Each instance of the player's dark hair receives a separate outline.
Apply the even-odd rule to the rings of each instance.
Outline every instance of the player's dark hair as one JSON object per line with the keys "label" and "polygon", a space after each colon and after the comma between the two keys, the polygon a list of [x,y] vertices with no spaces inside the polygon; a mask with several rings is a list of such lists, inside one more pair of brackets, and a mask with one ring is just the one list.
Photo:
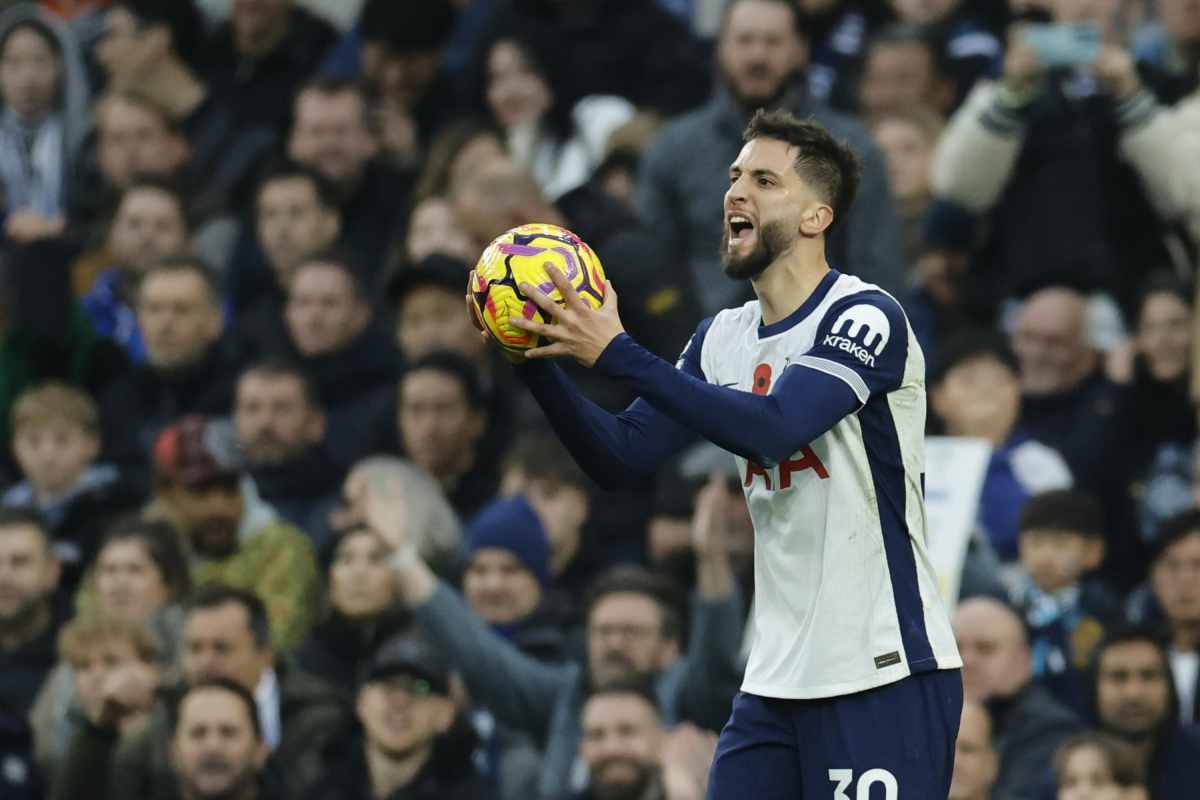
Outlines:
{"label": "player's dark hair", "polygon": [[211,584],[202,587],[193,595],[187,605],[188,616],[198,611],[216,609],[231,603],[243,608],[247,615],[247,622],[254,642],[260,649],[269,646],[271,641],[270,622],[265,605],[259,596],[251,591],[220,584]]}
{"label": "player's dark hair", "polygon": [[215,271],[204,259],[192,254],[175,254],[166,256],[158,260],[139,277],[138,284],[138,291],[156,276],[167,274],[171,274],[183,272],[190,273],[198,277],[210,293],[213,303],[219,305],[222,297],[222,287]]}
{"label": "player's dark hair", "polygon": [[1172,516],[1162,521],[1157,528],[1155,536],[1151,544],[1149,559],[1152,567],[1170,549],[1183,540],[1193,535],[1200,535],[1200,509],[1189,509]]}
{"label": "player's dark hair", "polygon": [[611,695],[634,695],[642,699],[655,709],[656,715],[661,713],[654,687],[653,677],[639,672],[609,679],[591,687],[586,694],[586,700]]}
{"label": "player's dark hair", "polygon": [[241,371],[239,381],[250,374],[274,378],[289,378],[297,381],[300,385],[306,403],[313,409],[324,410],[324,403],[313,379],[300,365],[293,361],[280,357],[271,357],[254,362]]}
{"label": "player's dark hair", "polygon": [[967,362],[983,358],[992,358],[1005,366],[1015,375],[1019,374],[1019,364],[1006,337],[995,331],[979,328],[973,329],[967,328],[953,334],[937,347],[931,362],[927,377],[929,385],[935,386],[945,379],[950,371]]}
{"label": "player's dark hair", "polygon": [[585,473],[578,465],[556,435],[547,430],[531,430],[520,434],[504,457],[503,470],[516,469],[532,479],[573,487],[586,491],[590,488],[591,484]]}
{"label": "player's dark hair", "polygon": [[1061,744],[1055,754],[1053,763],[1056,785],[1061,787],[1070,755],[1077,750],[1091,747],[1101,751],[1114,781],[1119,787],[1133,787],[1144,786],[1145,773],[1141,758],[1133,746],[1109,734],[1090,731],[1073,735]]}
{"label": "player's dark hair", "polygon": [[306,166],[287,160],[280,160],[271,164],[260,174],[256,187],[255,195],[256,201],[260,199],[263,192],[268,185],[287,180],[298,179],[308,181],[313,188],[318,202],[325,209],[341,214],[335,190],[321,174]]}
{"label": "player's dark hair", "polygon": [[364,301],[368,300],[361,276],[355,271],[353,258],[348,251],[335,247],[320,250],[307,254],[297,262],[291,274],[293,282],[300,271],[312,265],[317,265],[333,268],[343,273],[351,285],[356,297]]}
{"label": "player's dark hair", "polygon": [[1023,532],[1034,530],[1049,530],[1075,533],[1093,539],[1103,538],[1105,528],[1105,519],[1103,511],[1097,500],[1089,494],[1074,489],[1062,489],[1044,492],[1030,498],[1022,510],[1019,520],[1018,531]]}
{"label": "player's dark hair", "polygon": [[849,208],[855,197],[862,170],[860,159],[848,146],[838,141],[823,127],[814,121],[802,120],[785,110],[766,111],[760,108],[751,119],[743,134],[743,141],[747,143],[759,138],[776,139],[798,149],[793,165],[798,175],[814,188],[833,209],[834,217],[831,227],[837,223]]}
{"label": "player's dark hair", "polygon": [[474,410],[483,410],[486,399],[476,367],[469,360],[455,352],[447,351],[434,351],[411,363],[404,371],[400,379],[401,387],[409,375],[421,371],[432,370],[449,376],[458,381],[466,397],[468,403]]}
{"label": "player's dark hair", "polygon": [[245,687],[230,678],[222,677],[204,679],[192,684],[179,693],[177,700],[171,705],[168,717],[170,730],[173,737],[177,730],[183,705],[188,697],[197,692],[211,690],[222,690],[233,694],[242,704],[252,727],[256,740],[262,741],[263,737],[262,725],[254,695]]}
{"label": "player's dark hair", "polygon": [[606,597],[616,594],[637,594],[649,597],[659,606],[662,616],[661,636],[670,640],[679,640],[683,636],[681,605],[678,588],[669,578],[651,572],[639,566],[621,565],[604,572],[590,586],[584,600],[585,619],[589,621],[596,606]]}

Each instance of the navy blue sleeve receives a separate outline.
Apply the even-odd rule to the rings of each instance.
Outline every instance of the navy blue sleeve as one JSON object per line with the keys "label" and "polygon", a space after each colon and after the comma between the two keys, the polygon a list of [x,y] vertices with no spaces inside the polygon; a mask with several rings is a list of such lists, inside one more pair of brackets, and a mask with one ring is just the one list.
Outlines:
{"label": "navy blue sleeve", "polygon": [[[560,438],[584,471],[601,487],[608,489],[639,485],[670,457],[699,437],[695,433],[659,411],[643,398],[638,398],[624,411],[615,415],[601,408],[582,394],[558,365],[548,361],[532,361],[518,368],[517,372],[529,388]],[[703,321],[689,340],[675,368],[668,367],[704,384],[705,379],[700,364],[701,348],[710,323],[710,318]]]}
{"label": "navy blue sleeve", "polygon": [[897,303],[882,292],[852,295],[853,301],[836,303],[822,322],[810,360],[802,355],[784,370],[768,395],[761,395],[713,385],[671,366],[644,349],[625,333],[613,340],[597,362],[596,367],[623,380],[659,410],[723,448],[767,467],[781,462],[834,427],[844,417],[857,411],[874,392],[887,392],[899,385],[907,350],[907,325]]}

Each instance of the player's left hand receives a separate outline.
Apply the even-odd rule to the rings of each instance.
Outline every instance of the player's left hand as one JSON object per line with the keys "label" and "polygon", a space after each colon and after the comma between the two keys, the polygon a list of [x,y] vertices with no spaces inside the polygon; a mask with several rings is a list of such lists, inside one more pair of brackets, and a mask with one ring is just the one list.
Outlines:
{"label": "player's left hand", "polygon": [[617,297],[611,282],[606,281],[604,301],[598,310],[591,308],[581,299],[562,273],[554,266],[547,264],[546,271],[565,302],[561,306],[531,284],[523,283],[518,288],[553,320],[553,325],[517,317],[509,319],[514,326],[549,339],[553,343],[525,351],[525,358],[539,358],[570,356],[583,366],[592,367],[609,343],[624,331],[618,312]]}

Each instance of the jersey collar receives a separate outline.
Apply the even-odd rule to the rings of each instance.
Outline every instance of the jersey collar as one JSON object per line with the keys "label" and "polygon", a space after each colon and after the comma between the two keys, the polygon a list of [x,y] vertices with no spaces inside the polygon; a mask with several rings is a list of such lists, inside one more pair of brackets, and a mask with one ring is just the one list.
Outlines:
{"label": "jersey collar", "polygon": [[831,268],[808,298],[794,311],[786,317],[769,325],[760,324],[757,330],[759,340],[785,332],[800,323],[810,315],[824,299],[834,284],[841,275],[836,269]]}

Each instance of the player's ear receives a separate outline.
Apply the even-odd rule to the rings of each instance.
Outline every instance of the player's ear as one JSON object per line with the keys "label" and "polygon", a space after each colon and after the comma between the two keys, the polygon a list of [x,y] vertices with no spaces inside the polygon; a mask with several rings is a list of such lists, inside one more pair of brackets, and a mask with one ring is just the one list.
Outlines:
{"label": "player's ear", "polygon": [[813,202],[803,213],[801,217],[800,232],[803,236],[814,237],[821,235],[831,224],[833,220],[833,209],[825,203]]}

